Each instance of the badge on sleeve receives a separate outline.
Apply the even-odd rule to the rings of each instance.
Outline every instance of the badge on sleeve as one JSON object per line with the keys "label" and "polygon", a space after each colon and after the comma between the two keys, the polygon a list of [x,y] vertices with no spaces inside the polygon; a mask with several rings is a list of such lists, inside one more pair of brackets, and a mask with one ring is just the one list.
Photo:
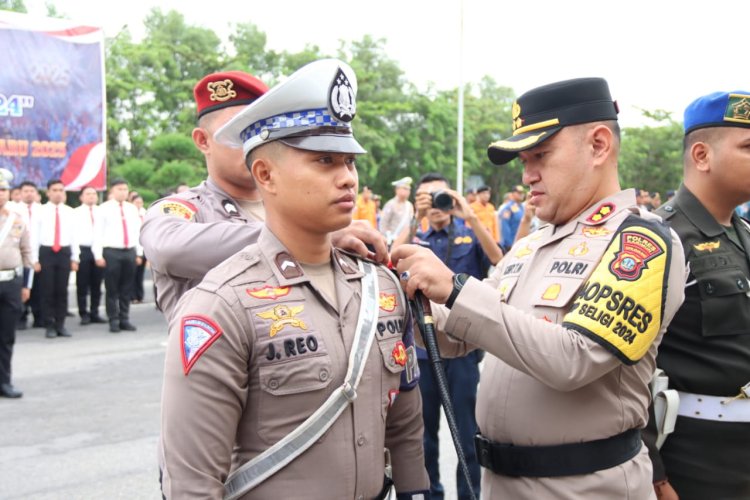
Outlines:
{"label": "badge on sleeve", "polygon": [[194,205],[184,200],[176,198],[169,198],[160,203],[162,213],[165,215],[183,218],[189,221],[193,220],[195,214],[198,210]]}
{"label": "badge on sleeve", "polygon": [[609,350],[625,364],[632,365],[638,362],[646,353],[657,336],[661,327],[671,255],[671,239],[667,228],[659,223],[643,220],[636,216],[630,216],[623,222],[588,281],[579,292],[563,321],[563,326],[580,332]]}
{"label": "badge on sleeve", "polygon": [[221,335],[222,331],[218,325],[212,320],[204,316],[196,315],[183,317],[181,324],[181,330],[182,340],[181,344],[183,368],[186,376],[187,376],[192,367],[199,358]]}

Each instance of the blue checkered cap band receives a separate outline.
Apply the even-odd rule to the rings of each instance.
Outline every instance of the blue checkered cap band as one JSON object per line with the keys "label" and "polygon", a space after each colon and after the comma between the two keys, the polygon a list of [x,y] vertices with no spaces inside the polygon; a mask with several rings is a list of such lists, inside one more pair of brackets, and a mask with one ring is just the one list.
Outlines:
{"label": "blue checkered cap band", "polygon": [[273,132],[289,129],[300,129],[294,132],[304,131],[306,128],[311,129],[321,127],[341,127],[343,132],[351,132],[351,127],[349,123],[337,120],[330,114],[326,108],[321,108],[283,114],[264,119],[254,123],[242,130],[240,136],[243,142],[249,141],[256,137],[260,136],[264,130],[268,130],[271,136],[279,136]]}

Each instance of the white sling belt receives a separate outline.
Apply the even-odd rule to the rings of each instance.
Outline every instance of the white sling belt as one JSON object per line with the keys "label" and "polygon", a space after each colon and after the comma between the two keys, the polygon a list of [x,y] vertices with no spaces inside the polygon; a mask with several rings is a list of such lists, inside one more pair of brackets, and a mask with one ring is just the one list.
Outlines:
{"label": "white sling belt", "polygon": [[314,444],[331,426],[357,396],[356,389],[359,383],[374,339],[378,315],[378,286],[377,273],[375,265],[358,260],[360,270],[364,272],[362,280],[362,299],[352,349],[349,356],[348,368],[344,384],[329,397],[324,404],[293,431],[268,449],[243,465],[230,475],[225,484],[225,500],[234,500],[264,481],[284,467]]}

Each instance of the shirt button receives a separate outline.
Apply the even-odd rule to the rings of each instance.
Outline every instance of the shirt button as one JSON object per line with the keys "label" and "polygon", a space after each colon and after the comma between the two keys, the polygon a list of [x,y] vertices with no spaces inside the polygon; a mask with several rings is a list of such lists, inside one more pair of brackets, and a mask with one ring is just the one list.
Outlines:
{"label": "shirt button", "polygon": [[364,500],[364,496],[363,495],[359,495],[357,498],[357,500]]}
{"label": "shirt button", "polygon": [[357,445],[361,447],[362,446],[365,444],[365,437],[362,435],[360,435],[357,440]]}
{"label": "shirt button", "polygon": [[279,383],[277,379],[270,379],[268,383],[268,387],[273,390],[277,389],[279,385]]}
{"label": "shirt button", "polygon": [[321,370],[319,374],[319,378],[321,381],[325,381],[328,379],[329,375],[327,370]]}
{"label": "shirt button", "polygon": [[737,284],[737,285],[740,290],[744,290],[745,286],[745,284],[743,280],[739,279],[738,278],[736,282]]}
{"label": "shirt button", "polygon": [[674,210],[672,206],[668,205],[664,207],[664,210],[668,212],[673,212]]}
{"label": "shirt button", "polygon": [[713,287],[712,283],[708,282],[706,285],[706,293],[709,294],[713,294],[714,290],[714,285]]}

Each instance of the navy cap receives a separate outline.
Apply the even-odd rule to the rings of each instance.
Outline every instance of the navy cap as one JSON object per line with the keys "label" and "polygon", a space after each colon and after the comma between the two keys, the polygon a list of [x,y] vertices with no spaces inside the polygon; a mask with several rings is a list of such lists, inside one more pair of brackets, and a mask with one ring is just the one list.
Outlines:
{"label": "navy cap", "polygon": [[599,121],[617,120],[618,106],[612,99],[607,82],[601,78],[579,78],[550,84],[530,90],[519,97],[512,106],[512,137],[492,143],[488,149],[488,157],[493,164],[501,165],[509,162],[517,156],[519,152],[530,149],[547,140],[566,126]]}
{"label": "navy cap", "polygon": [[750,128],[750,92],[737,90],[732,92],[715,92],[699,98],[692,102],[686,109],[684,113],[684,129],[686,135],[697,129],[711,127],[739,127]]}

